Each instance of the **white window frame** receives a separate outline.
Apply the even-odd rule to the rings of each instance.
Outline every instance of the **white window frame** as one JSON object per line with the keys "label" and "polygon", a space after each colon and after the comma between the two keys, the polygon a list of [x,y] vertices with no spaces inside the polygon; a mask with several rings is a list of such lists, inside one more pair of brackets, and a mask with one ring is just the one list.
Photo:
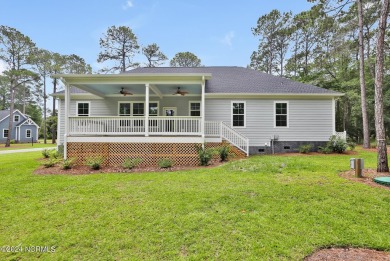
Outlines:
{"label": "white window frame", "polygon": [[[131,101],[131,116],[138,117],[145,117],[146,111],[145,105],[145,101]],[[143,105],[144,110],[144,114],[142,115],[134,115],[134,107],[133,107],[135,103],[142,103]]]}
{"label": "white window frame", "polygon": [[[133,116],[138,117],[145,117],[146,111],[145,105],[145,101],[118,101],[118,111],[117,109],[118,116],[131,117]],[[144,104],[144,115],[134,115],[133,106],[134,103],[140,103]],[[130,115],[121,115],[120,112],[120,104],[130,104]],[[159,102],[157,101],[149,101],[149,103],[157,103],[158,105],[158,112],[159,114]],[[158,116],[158,114],[156,115]]]}
{"label": "white window frame", "polygon": [[[32,129],[26,129],[25,132],[25,137],[27,138],[31,138],[32,136]],[[30,136],[27,135],[28,131],[30,131]]]}
{"label": "white window frame", "polygon": [[[16,115],[18,114],[14,115],[13,116],[13,121],[15,122],[19,122],[20,120],[20,115]],[[15,119],[17,116],[18,120]]]}
{"label": "white window frame", "polygon": [[[289,105],[289,101],[274,101],[274,105],[273,103],[274,109],[274,115],[273,119],[274,123],[274,128],[289,128],[289,115],[290,115],[289,111],[290,107]],[[278,103],[286,103],[287,105],[287,126],[276,126],[276,104]]]}
{"label": "white window frame", "polygon": [[[149,101],[149,109],[150,107],[150,103],[157,103],[157,114],[156,115],[152,114],[150,114],[148,115],[154,117],[159,116],[160,111],[159,108],[160,108],[159,105],[160,107],[159,101]],[[145,111],[146,113],[146,110]]]}
{"label": "white window frame", "polygon": [[[246,101],[231,101],[230,109],[231,119],[231,127],[234,128],[246,128],[247,118],[246,120],[247,110]],[[233,104],[235,103],[243,103],[244,105],[244,126],[233,126]]]}
{"label": "white window frame", "polygon": [[191,104],[194,103],[198,103],[200,104],[199,113],[201,114],[198,116],[192,116],[193,117],[200,117],[202,116],[201,107],[202,109],[201,105],[201,101],[189,101],[189,108],[188,115],[191,116],[191,114],[192,111],[197,111],[199,110],[191,110]]}
{"label": "white window frame", "polygon": [[[76,104],[76,115],[79,117],[89,117],[91,114],[91,102],[89,101],[77,101]],[[88,105],[88,115],[86,115],[80,116],[78,112],[78,105],[81,103],[87,103]]]}
{"label": "white window frame", "polygon": [[[10,134],[9,129],[5,129],[4,127],[2,134],[3,138],[7,138]],[[5,136],[5,130],[9,131],[8,132],[8,136]]]}

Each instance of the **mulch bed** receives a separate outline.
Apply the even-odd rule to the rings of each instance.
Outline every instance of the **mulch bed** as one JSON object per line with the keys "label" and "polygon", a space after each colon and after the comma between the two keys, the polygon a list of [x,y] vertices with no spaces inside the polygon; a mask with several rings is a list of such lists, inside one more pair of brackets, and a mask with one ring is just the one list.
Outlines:
{"label": "mulch bed", "polygon": [[378,173],[376,170],[372,169],[364,169],[362,172],[362,178],[359,178],[355,176],[355,172],[354,170],[350,170],[345,172],[340,172],[339,176],[344,178],[355,182],[359,182],[370,186],[384,189],[389,190],[390,190],[390,186],[387,186],[379,184],[373,181],[373,178],[378,177],[383,177],[385,176],[390,177],[390,173],[388,172],[385,173],[381,172]]}
{"label": "mulch bed", "polygon": [[390,261],[390,252],[386,252],[368,249],[358,248],[330,248],[326,249],[322,249],[313,253],[313,254],[305,258],[304,261],[363,261],[367,260],[374,261]]}
{"label": "mulch bed", "polygon": [[180,171],[198,169],[212,168],[223,164],[223,162],[213,161],[210,165],[206,166],[174,166],[170,168],[150,167],[136,167],[132,169],[126,169],[120,166],[116,166],[112,167],[108,166],[104,166],[98,170],[93,170],[88,166],[74,166],[70,169],[64,170],[59,166],[49,167],[51,168],[46,168],[43,166],[38,167],[34,172],[34,174],[41,174],[46,175],[44,174],[53,175],[57,174],[64,175],[80,175],[102,173],[130,173],[153,172],[165,172]]}

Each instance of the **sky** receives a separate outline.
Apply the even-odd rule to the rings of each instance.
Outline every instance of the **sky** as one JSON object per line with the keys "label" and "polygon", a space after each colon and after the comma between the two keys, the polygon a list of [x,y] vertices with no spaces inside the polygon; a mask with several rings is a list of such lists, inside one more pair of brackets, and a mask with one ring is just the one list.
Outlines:
{"label": "sky", "polygon": [[[38,47],[63,54],[76,54],[83,58],[92,66],[93,73],[105,66],[96,62],[100,50],[99,40],[110,26],[129,26],[138,39],[138,43],[143,46],[156,42],[160,49],[170,60],[176,53],[189,51],[197,55],[205,66],[247,66],[250,62],[250,56],[253,51],[257,50],[258,40],[251,32],[251,28],[256,26],[258,18],[274,9],[284,12],[290,10],[295,14],[308,9],[313,5],[304,0],[154,0],[50,0],[0,0],[0,24],[12,27],[31,38]],[[134,57],[135,61],[143,63],[147,60],[141,54]],[[0,73],[4,68],[4,64],[0,64]],[[168,60],[165,66],[170,65]]]}

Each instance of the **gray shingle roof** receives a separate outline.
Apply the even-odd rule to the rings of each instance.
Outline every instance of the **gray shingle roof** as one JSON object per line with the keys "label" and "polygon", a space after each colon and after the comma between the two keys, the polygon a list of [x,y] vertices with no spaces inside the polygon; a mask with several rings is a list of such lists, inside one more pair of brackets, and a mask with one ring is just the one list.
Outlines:
{"label": "gray shingle roof", "polygon": [[[75,87],[74,87],[72,88],[71,89],[71,93],[89,93],[85,91]],[[63,90],[59,91],[58,91],[54,94],[63,94],[66,92]]]}
{"label": "gray shingle roof", "polygon": [[10,111],[8,110],[0,110],[0,120],[4,119],[7,115],[8,116]]}
{"label": "gray shingle roof", "polygon": [[296,94],[340,94],[334,91],[325,89],[315,86],[298,82],[285,78],[268,74],[248,68],[240,67],[217,66],[215,67],[169,67],[137,68],[124,73],[207,73],[212,73],[211,79],[206,81],[206,93],[246,93],[250,94],[254,93],[265,94],[279,94],[283,93]]}

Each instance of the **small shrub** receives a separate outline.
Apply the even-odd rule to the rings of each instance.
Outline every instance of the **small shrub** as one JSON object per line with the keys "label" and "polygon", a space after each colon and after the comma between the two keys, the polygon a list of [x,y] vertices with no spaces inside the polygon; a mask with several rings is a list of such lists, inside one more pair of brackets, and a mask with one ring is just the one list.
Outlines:
{"label": "small shrub", "polygon": [[49,152],[49,157],[56,159],[60,159],[62,157],[61,153],[60,153],[55,149],[51,149]]}
{"label": "small shrub", "polygon": [[200,165],[205,166],[209,165],[209,164],[214,154],[215,156],[215,149],[211,148],[206,148],[206,146],[204,146],[204,148],[201,146],[196,146],[198,154],[199,159],[200,161]]}
{"label": "small shrub", "polygon": [[173,163],[173,161],[171,159],[167,158],[162,158],[164,159],[160,159],[158,163],[159,167],[162,168],[168,168],[172,167]]}
{"label": "small shrub", "polygon": [[347,144],[348,148],[352,151],[354,151],[355,147],[356,147],[356,143],[352,141],[348,141]]}
{"label": "small shrub", "polygon": [[334,152],[337,153],[344,153],[348,146],[346,141],[343,139],[334,135],[332,136],[331,136],[325,147],[319,147],[319,151],[326,154]]}
{"label": "small shrub", "polygon": [[313,146],[311,145],[313,144],[304,144],[303,146],[302,144],[299,148],[299,152],[305,154],[309,153],[311,150]]}
{"label": "small shrub", "polygon": [[69,158],[65,160],[64,160],[62,164],[62,169],[65,170],[71,169],[73,167],[74,159],[70,158]]}
{"label": "small shrub", "polygon": [[42,150],[42,154],[44,158],[49,158],[51,153],[51,150],[47,149],[43,149],[45,150]]}
{"label": "small shrub", "polygon": [[101,167],[102,162],[103,164],[104,158],[100,156],[101,157],[93,157],[87,158],[86,162],[86,166],[87,165],[91,167],[91,169],[95,170],[99,170]]}
{"label": "small shrub", "polygon": [[319,152],[325,154],[329,154],[333,152],[333,150],[329,147],[325,146],[323,147],[319,146],[318,149]]}
{"label": "small shrub", "polygon": [[57,162],[57,160],[52,158],[49,158],[46,160],[41,164],[46,168],[49,168],[55,166],[55,165]]}
{"label": "small shrub", "polygon": [[225,145],[220,147],[219,146],[218,151],[221,161],[227,161],[229,156],[230,156],[230,147],[231,146]]}
{"label": "small shrub", "polygon": [[15,144],[16,143],[15,140],[10,140],[10,144]]}
{"label": "small shrub", "polygon": [[142,162],[142,159],[138,158],[133,158],[135,159],[129,158],[125,160],[123,164],[122,163],[123,168],[128,169],[132,169],[138,165],[138,164]]}

